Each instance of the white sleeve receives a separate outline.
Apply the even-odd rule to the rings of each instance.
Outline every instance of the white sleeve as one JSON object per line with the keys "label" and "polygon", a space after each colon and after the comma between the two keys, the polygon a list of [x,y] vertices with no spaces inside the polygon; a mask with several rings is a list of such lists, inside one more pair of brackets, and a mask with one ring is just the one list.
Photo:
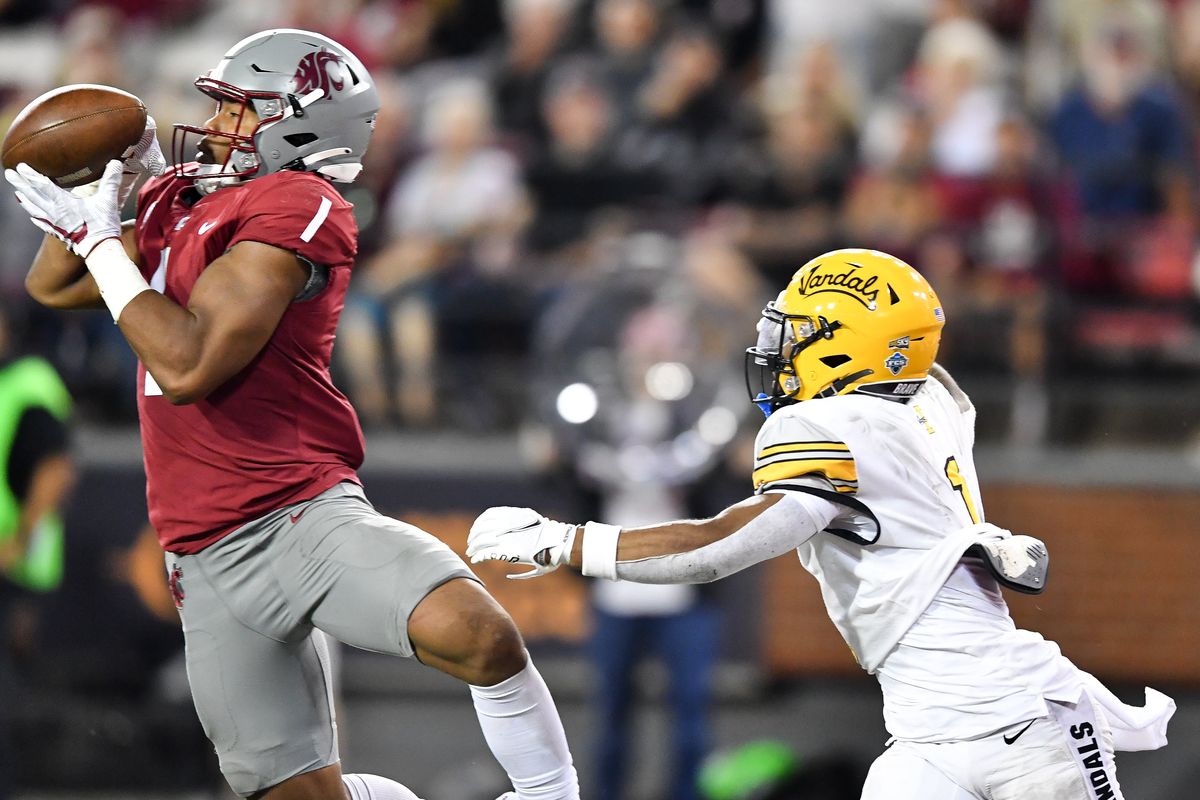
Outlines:
{"label": "white sleeve", "polygon": [[[718,541],[688,552],[630,561],[619,561],[616,565],[616,578],[643,583],[705,583],[720,579],[760,562],[765,561],[795,549],[825,528],[844,509],[832,500],[801,492],[779,492],[783,498],[738,530]],[[636,532],[625,532],[622,536],[637,536]]]}
{"label": "white sleeve", "polygon": [[776,412],[764,424],[756,440],[754,469],[752,474],[755,491],[759,493],[779,488],[786,489],[802,485],[827,486],[841,495],[852,496],[858,492],[858,472],[855,458],[849,446],[814,409],[804,408],[805,404],[798,404]]}

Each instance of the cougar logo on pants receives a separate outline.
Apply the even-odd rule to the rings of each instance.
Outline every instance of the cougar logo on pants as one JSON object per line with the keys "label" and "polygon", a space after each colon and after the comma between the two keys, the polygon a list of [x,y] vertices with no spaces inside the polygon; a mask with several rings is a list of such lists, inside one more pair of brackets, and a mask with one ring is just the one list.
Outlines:
{"label": "cougar logo on pants", "polygon": [[172,598],[177,609],[182,609],[185,593],[182,584],[182,579],[183,575],[181,567],[174,565],[169,576],[169,590]]}

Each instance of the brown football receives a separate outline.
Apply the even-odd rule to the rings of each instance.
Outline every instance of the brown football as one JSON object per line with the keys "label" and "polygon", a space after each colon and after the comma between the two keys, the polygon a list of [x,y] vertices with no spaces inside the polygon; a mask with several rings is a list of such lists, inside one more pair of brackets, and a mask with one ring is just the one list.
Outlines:
{"label": "brown football", "polygon": [[92,84],[75,84],[52,90],[31,101],[16,117],[0,145],[0,159],[7,170],[23,161],[64,188],[79,186],[99,178],[109,160],[121,157],[128,148],[139,140],[144,130],[147,114],[144,104],[134,95],[112,87]]}

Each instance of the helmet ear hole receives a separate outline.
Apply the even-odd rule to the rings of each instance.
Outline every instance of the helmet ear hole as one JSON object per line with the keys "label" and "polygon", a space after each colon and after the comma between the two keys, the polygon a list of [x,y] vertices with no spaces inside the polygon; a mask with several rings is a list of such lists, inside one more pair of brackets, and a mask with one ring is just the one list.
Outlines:
{"label": "helmet ear hole", "polygon": [[852,360],[851,357],[844,354],[839,354],[837,355],[833,355],[821,357],[820,361],[828,367],[831,368],[836,368]]}
{"label": "helmet ear hole", "polygon": [[303,132],[284,135],[283,139],[293,146],[298,148],[315,141],[319,138],[316,134],[309,132]]}

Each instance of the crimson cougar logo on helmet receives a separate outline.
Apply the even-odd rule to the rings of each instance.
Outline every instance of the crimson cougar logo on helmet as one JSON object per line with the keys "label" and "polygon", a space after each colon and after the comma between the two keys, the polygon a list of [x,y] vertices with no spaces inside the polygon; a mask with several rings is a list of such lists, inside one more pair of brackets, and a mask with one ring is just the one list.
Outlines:
{"label": "crimson cougar logo on helmet", "polygon": [[345,80],[333,76],[330,71],[332,65],[341,66],[344,62],[339,55],[323,48],[320,50],[311,52],[302,57],[298,65],[293,79],[295,83],[295,93],[301,95],[321,88],[324,97],[331,97],[331,90],[342,91]]}

